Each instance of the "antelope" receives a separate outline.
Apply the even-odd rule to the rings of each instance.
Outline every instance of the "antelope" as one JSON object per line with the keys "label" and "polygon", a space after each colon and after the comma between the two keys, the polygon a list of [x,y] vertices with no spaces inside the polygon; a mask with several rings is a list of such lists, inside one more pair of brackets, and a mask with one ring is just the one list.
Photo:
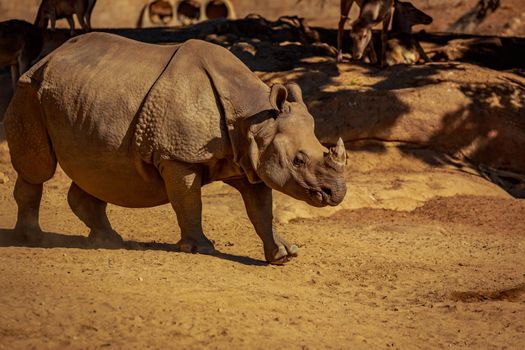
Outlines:
{"label": "antelope", "polygon": [[41,28],[46,29],[50,21],[51,23],[51,28],[53,32],[55,29],[56,20],[64,18],[68,21],[70,28],[70,33],[72,37],[75,33],[75,25],[73,17],[76,14],[78,20],[83,30],[87,31],[91,31],[91,15],[97,0],[42,0],[34,24]]}
{"label": "antelope", "polygon": [[338,29],[338,48],[337,61],[342,62],[342,53],[344,26],[348,18],[349,12],[353,3],[356,2],[360,8],[360,13],[358,19],[352,24],[351,37],[353,42],[352,47],[352,57],[357,60],[361,59],[366,49],[369,49],[372,63],[377,62],[377,57],[373,46],[371,43],[372,33],[371,28],[377,24],[382,23],[381,38],[381,45],[382,49],[381,60],[381,65],[384,65],[384,55],[387,39],[387,32],[391,19],[393,10],[394,0],[341,0],[340,7],[340,19]]}
{"label": "antelope", "polygon": [[0,22],[0,68],[10,65],[13,91],[20,76],[30,69],[32,65],[56,49],[70,38],[66,33],[44,30],[28,22],[20,20],[8,20],[10,21]]}
{"label": "antelope", "polygon": [[11,20],[0,23],[0,67],[11,66],[11,77],[14,91],[19,77],[30,68],[31,63],[40,56],[43,46],[43,34],[41,30],[32,24],[25,21],[17,20]]}
{"label": "antelope", "polygon": [[413,64],[418,62],[422,59],[426,62],[430,61],[420,44],[412,35],[412,26],[420,24],[428,25],[433,21],[432,17],[417,8],[409,2],[404,2],[395,0],[395,8],[392,23],[392,32],[387,43],[386,56],[386,65],[391,66],[397,64]]}

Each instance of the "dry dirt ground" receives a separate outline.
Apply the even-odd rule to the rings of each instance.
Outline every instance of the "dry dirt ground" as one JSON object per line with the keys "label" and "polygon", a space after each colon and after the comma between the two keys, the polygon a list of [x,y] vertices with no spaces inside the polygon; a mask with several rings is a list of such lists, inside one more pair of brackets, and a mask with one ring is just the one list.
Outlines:
{"label": "dry dirt ground", "polygon": [[[87,230],[68,208],[66,198],[69,179],[61,171],[45,185],[40,222],[47,233],[43,244],[34,247],[11,239],[17,208],[12,197],[15,176],[3,142],[0,162],[0,274],[0,349],[93,348],[233,348],[275,349],[366,348],[420,349],[424,348],[521,349],[525,338],[525,202],[512,198],[495,186],[471,174],[409,166],[405,159],[404,172],[376,168],[388,158],[396,163],[395,155],[385,156],[378,163],[348,174],[349,196],[359,209],[340,211],[329,217],[295,218],[289,215],[277,224],[278,230],[301,247],[301,255],[284,266],[268,266],[263,261],[262,246],[245,214],[240,196],[222,184],[212,184],[204,189],[204,229],[220,251],[214,256],[184,254],[173,250],[179,233],[175,216],[169,205],[148,209],[131,209],[109,206],[109,218],[127,241],[124,247],[93,247],[86,241]],[[286,197],[276,196],[276,213],[279,218]],[[415,210],[407,211],[418,196],[424,199]],[[398,202],[398,210],[377,209]],[[293,207],[295,202],[288,200],[286,207]],[[441,193],[449,197],[434,197]]]}
{"label": "dry dirt ground", "polygon": [[[524,83],[520,75],[457,62],[381,70],[360,65],[338,65],[325,59],[294,54],[291,45],[272,45],[253,40],[231,47],[266,81],[294,80],[302,86],[306,100],[317,119],[318,131],[327,139],[345,132],[349,159],[347,171],[348,196],[339,208],[314,209],[275,193],[276,229],[301,247],[300,256],[282,267],[264,264],[262,246],[246,216],[240,195],[219,182],[204,188],[204,230],[219,252],[212,256],[177,253],[173,247],[180,233],[170,205],[147,209],[108,208],[110,220],[126,241],[122,247],[92,246],[87,239],[87,230],[68,208],[66,196],[70,181],[61,170],[45,185],[40,222],[46,234],[41,245],[31,245],[12,239],[17,209],[12,194],[15,178],[0,126],[0,349],[91,349],[95,348],[258,349],[367,349],[388,348],[409,349],[448,348],[459,349],[522,349],[525,342],[525,201],[512,198],[506,191],[481,177],[474,166],[424,148],[417,136],[430,134],[429,139],[462,141],[439,149],[485,163],[512,166],[522,175]],[[482,134],[493,126],[503,136],[485,140]],[[356,139],[390,140],[384,144],[357,145]],[[516,141],[515,148],[504,142]]]}

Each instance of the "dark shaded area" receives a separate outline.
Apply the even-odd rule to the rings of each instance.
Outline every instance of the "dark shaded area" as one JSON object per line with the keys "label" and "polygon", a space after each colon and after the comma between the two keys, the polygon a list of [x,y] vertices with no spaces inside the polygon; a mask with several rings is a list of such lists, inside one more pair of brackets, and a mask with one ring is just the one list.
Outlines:
{"label": "dark shaded area", "polygon": [[521,70],[525,70],[525,40],[522,38],[500,37],[470,37],[447,39],[448,35],[419,33],[416,37],[425,42],[442,45],[429,53],[433,61],[457,61],[466,62],[483,66],[498,70],[507,70],[516,68]]}
{"label": "dark shaded area", "polygon": [[[515,197],[525,197],[524,178],[521,174],[525,169],[525,158],[521,156],[519,150],[523,148],[523,135],[525,128],[525,106],[519,104],[525,101],[525,90],[510,84],[503,83],[499,84],[464,84],[459,88],[471,101],[468,105],[444,116],[443,121],[444,127],[433,135],[428,141],[429,146],[437,149],[444,150],[458,157],[463,157],[472,164],[476,164],[480,174],[487,179],[499,185]],[[501,156],[507,154],[515,150],[515,158]],[[468,154],[463,153],[469,149],[473,149]]]}
{"label": "dark shaded area", "polygon": [[494,12],[499,8],[501,4],[501,0],[479,0],[477,4],[473,8],[463,15],[450,26],[448,30],[452,32],[473,32],[475,28],[485,20],[488,16]]}
{"label": "dark shaded area", "polygon": [[192,0],[182,0],[177,6],[177,17],[180,23],[184,25],[188,25],[194,23],[200,19],[200,3],[196,1]]}
{"label": "dark shaded area", "polygon": [[[405,69],[396,69],[389,68],[373,70],[369,70],[365,74],[371,77],[381,77],[384,79],[373,85],[373,89],[378,90],[395,90],[407,88],[412,88],[425,86],[431,84],[436,84],[436,81],[433,77],[437,74],[444,71],[458,71],[465,70],[458,63],[452,62],[440,65],[422,65],[415,67],[405,67]],[[406,74],[408,70],[411,74]]]}
{"label": "dark shaded area", "polygon": [[[200,39],[210,41],[230,49],[242,59],[252,69],[262,71],[276,71],[293,69],[305,58],[316,56],[326,56],[335,58],[337,30],[308,26],[304,19],[294,16],[284,16],[275,21],[269,21],[257,15],[252,15],[245,18],[236,20],[216,19],[181,28],[101,29],[99,31],[120,35],[139,41],[153,43],[177,43],[192,39]],[[525,38],[500,37],[459,34],[433,33],[420,32],[413,35],[418,41],[438,46],[429,53],[437,57],[433,58],[438,61],[456,61],[467,62],[502,70],[515,69],[525,69]],[[461,43],[460,54],[446,54],[448,45],[456,46]],[[67,30],[57,30],[59,38],[67,34]],[[343,50],[350,52],[350,40],[345,40],[346,46]],[[379,32],[374,31],[374,40],[378,40]],[[268,58],[272,60],[267,64],[260,63]],[[345,35],[350,35],[346,30]]]}
{"label": "dark shaded area", "polygon": [[[516,68],[525,70],[525,38],[489,36],[465,34],[445,33],[428,33],[424,31],[411,34],[420,42],[434,45],[438,48],[433,49],[427,53],[433,61],[453,61],[466,62],[483,66],[498,70],[507,70]],[[333,29],[329,29],[316,27],[311,28],[318,33],[320,41],[335,47],[337,38],[337,31]],[[349,40],[345,40],[344,43],[343,51],[347,52],[351,51]],[[379,42],[380,33],[377,31],[373,31],[374,42]],[[455,50],[458,45],[461,45],[461,50],[452,54],[450,50]],[[345,30],[345,36],[349,37],[349,32]]]}
{"label": "dark shaded area", "polygon": [[294,81],[305,87],[304,91],[305,95],[315,95],[315,101],[309,103],[309,108],[316,119],[316,132],[321,141],[327,144],[334,144],[340,135],[344,135],[344,139],[350,149],[354,148],[349,142],[367,140],[405,142],[410,143],[410,140],[403,140],[391,137],[389,130],[397,121],[411,111],[411,107],[399,99],[396,90],[421,87],[432,84],[436,84],[435,75],[443,71],[456,71],[461,69],[455,62],[444,65],[402,66],[382,69],[361,63],[352,63],[365,68],[364,74],[369,77],[380,78],[378,82],[368,87],[366,91],[359,87],[358,76],[354,86],[347,84],[347,88],[332,92],[318,92],[324,88],[337,86],[336,78],[339,74],[337,66],[330,62],[314,64],[303,64],[304,70]]}
{"label": "dark shaded area", "polygon": [[206,4],[205,11],[205,15],[207,19],[211,19],[226,18],[229,16],[229,12],[228,8],[224,2],[220,0],[211,0]]}
{"label": "dark shaded area", "polygon": [[[0,123],[3,119],[3,116],[6,110],[8,105],[8,101],[12,98],[13,93],[11,79],[10,67],[0,68]],[[0,141],[3,140],[0,134]]]}
{"label": "dark shaded area", "polygon": [[[125,241],[121,244],[93,242],[87,236],[77,235],[68,235],[51,232],[43,232],[41,239],[37,242],[32,242],[18,238],[13,229],[0,229],[0,247],[9,247],[50,248],[96,249],[121,249],[139,251],[151,250],[171,252],[180,252],[175,244],[152,242]],[[212,256],[222,259],[246,265],[255,266],[267,266],[268,263],[248,257],[235,255],[216,251]]]}
{"label": "dark shaded area", "polygon": [[199,23],[189,27],[160,29],[161,28],[141,29],[106,29],[101,31],[117,34],[136,40],[152,43],[174,43],[183,42],[190,39],[198,39],[210,41],[229,49],[246,63],[253,70],[265,71],[288,70],[297,66],[302,58],[316,56],[325,56],[335,54],[335,49],[321,43],[314,32],[308,27],[302,18],[290,16],[282,17],[275,21],[269,21],[259,16],[254,15],[243,19],[235,20],[217,19]]}

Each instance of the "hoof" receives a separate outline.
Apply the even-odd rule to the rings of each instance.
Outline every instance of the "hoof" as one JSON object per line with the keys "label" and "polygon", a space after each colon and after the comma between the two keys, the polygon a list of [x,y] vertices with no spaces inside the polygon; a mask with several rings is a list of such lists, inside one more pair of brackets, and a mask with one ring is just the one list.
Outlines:
{"label": "hoof", "polygon": [[296,245],[290,244],[282,239],[278,237],[275,242],[276,244],[273,248],[269,250],[265,249],[265,258],[270,264],[281,265],[287,262],[293,258],[298,256],[299,249]]}
{"label": "hoof", "polygon": [[346,54],[340,53],[336,56],[336,63],[343,63],[350,62],[351,60],[351,56],[349,54],[345,53]]}
{"label": "hoof", "polygon": [[96,246],[108,246],[108,245],[117,247],[123,245],[123,239],[116,231],[112,230],[91,230],[91,231],[88,237],[89,241]]}
{"label": "hoof", "polygon": [[176,245],[176,246],[180,252],[192,253],[196,253],[210,255],[215,253],[215,249],[212,242],[206,239],[204,240],[198,240],[191,238],[182,238]]}

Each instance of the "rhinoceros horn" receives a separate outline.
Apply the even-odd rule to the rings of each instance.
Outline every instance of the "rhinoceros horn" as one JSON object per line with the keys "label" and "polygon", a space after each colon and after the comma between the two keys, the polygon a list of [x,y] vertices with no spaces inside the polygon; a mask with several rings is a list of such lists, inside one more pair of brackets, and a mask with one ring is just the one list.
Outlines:
{"label": "rhinoceros horn", "polygon": [[343,140],[339,138],[335,147],[331,147],[328,155],[326,160],[328,164],[336,170],[342,172],[346,163],[346,152]]}

